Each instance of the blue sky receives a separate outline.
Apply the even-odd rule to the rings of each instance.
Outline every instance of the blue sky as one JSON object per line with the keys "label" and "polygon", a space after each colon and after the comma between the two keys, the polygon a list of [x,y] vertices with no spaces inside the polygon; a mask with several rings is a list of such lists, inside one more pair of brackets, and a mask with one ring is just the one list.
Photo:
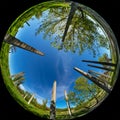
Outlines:
{"label": "blue sky", "polygon": [[[35,96],[40,103],[42,103],[42,99],[48,99],[48,107],[50,104],[51,95],[52,91],[52,88],[54,80],[58,81],[57,82],[57,94],[56,107],[61,108],[62,108],[66,107],[66,103],[64,99],[64,90],[68,91],[73,89],[74,83],[74,82],[77,78],[81,76],[81,75],[74,70],[73,67],[77,67],[87,72],[90,69],[97,71],[102,71],[99,69],[92,68],[87,66],[87,63],[81,62],[81,60],[85,59],[94,60],[92,59],[97,60],[99,56],[93,59],[93,55],[87,50],[80,56],[80,55],[69,52],[59,51],[55,48],[51,47],[50,42],[50,40],[44,40],[43,38],[43,34],[41,33],[37,36],[35,36],[35,33],[36,29],[41,21],[41,19],[39,20],[34,17],[32,19],[28,21],[30,25],[31,26],[29,26],[25,23],[23,28],[20,28],[19,31],[16,36],[19,39],[39,50],[45,54],[45,56],[41,56],[19,48],[16,49],[16,52],[12,53],[9,54],[9,59],[10,73],[12,74],[16,74],[20,72],[25,72],[25,80],[23,84],[22,83],[21,88],[25,90],[35,94]],[[101,54],[99,55],[101,55],[106,52],[108,53],[109,52],[102,48],[100,48]]]}

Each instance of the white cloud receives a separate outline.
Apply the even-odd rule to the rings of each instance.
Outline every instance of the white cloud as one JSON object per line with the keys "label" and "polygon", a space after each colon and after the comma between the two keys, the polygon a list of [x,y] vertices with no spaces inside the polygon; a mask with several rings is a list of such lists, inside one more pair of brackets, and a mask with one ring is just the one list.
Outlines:
{"label": "white cloud", "polygon": [[101,35],[105,36],[106,38],[105,32],[101,26],[100,28],[100,24],[91,17],[89,16],[87,16],[87,18],[96,24],[99,25],[97,28],[98,33]]}
{"label": "white cloud", "polygon": [[22,90],[26,91],[25,87],[21,84],[19,86]]}
{"label": "white cloud", "polygon": [[47,105],[49,107],[50,107],[50,103],[51,103],[50,99],[45,98],[37,94],[35,94],[35,97],[38,103],[41,104],[44,102],[42,101],[47,99],[48,100]]}
{"label": "white cloud", "polygon": [[[71,71],[72,57],[68,54],[70,53],[66,53],[62,51],[60,51],[57,58],[56,65],[56,73],[58,77],[57,82],[56,95],[57,99],[62,98],[60,97],[64,97],[64,90],[68,91],[71,85],[74,81],[73,77],[71,77],[71,73],[72,75]],[[63,68],[62,69],[62,70],[61,72],[59,67]]]}
{"label": "white cloud", "polygon": [[105,34],[104,30],[102,28],[98,27],[97,26],[97,30],[99,34],[104,36],[105,37],[106,37]]}
{"label": "white cloud", "polygon": [[[71,65],[72,59],[68,54],[63,52],[62,50],[60,53],[59,51],[58,57],[56,58],[58,58],[56,62],[56,72],[59,80],[57,80],[61,83],[65,82],[63,83],[65,84],[66,83],[68,79],[71,74]],[[62,72],[61,74],[61,71],[58,69],[61,67],[63,69]],[[60,66],[61,64],[62,66]]]}
{"label": "white cloud", "polygon": [[58,99],[62,97],[64,97],[64,90],[68,91],[69,87],[70,86],[62,85],[58,85],[57,87],[56,94],[57,92],[56,97],[56,99]]}
{"label": "white cloud", "polygon": [[42,104],[42,100],[45,99],[37,94],[35,94],[35,97],[38,103],[41,104]]}

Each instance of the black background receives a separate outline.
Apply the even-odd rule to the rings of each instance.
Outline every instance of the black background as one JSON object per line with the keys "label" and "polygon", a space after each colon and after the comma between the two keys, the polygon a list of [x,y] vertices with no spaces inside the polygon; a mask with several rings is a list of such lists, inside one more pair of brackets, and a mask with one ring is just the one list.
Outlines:
{"label": "black background", "polygon": [[[3,38],[5,34],[9,27],[12,23],[19,15],[32,6],[42,2],[41,0],[1,0],[0,3],[0,42],[2,43]],[[119,81],[120,74],[113,90],[110,95],[106,98],[102,104],[94,110],[88,114],[80,118],[76,118],[78,119],[83,120],[103,120],[107,119],[112,120],[119,120],[120,118],[120,79]],[[119,1],[117,0],[78,0],[80,1],[75,0],[87,6],[88,6],[94,10],[104,18],[110,26],[114,32],[115,35],[119,43],[120,39],[120,18],[119,20],[120,15],[119,10],[120,12]],[[19,120],[17,119],[26,120],[39,120],[42,119],[25,110],[11,97],[4,84],[1,75],[0,84],[0,120]]]}

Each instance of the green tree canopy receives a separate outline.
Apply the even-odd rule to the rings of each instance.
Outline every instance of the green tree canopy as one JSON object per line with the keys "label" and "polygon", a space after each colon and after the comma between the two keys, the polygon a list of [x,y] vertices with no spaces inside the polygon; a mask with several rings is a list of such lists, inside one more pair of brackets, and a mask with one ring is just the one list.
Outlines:
{"label": "green tree canopy", "polygon": [[98,61],[101,62],[110,62],[112,60],[107,56],[109,55],[105,53],[100,57],[99,57]]}
{"label": "green tree canopy", "polygon": [[13,75],[11,77],[15,85],[18,86],[23,83],[24,79],[24,72],[20,72],[20,73]]}
{"label": "green tree canopy", "polygon": [[47,99],[43,100],[45,99],[42,100],[43,109],[46,109],[47,108],[47,104],[48,100]]}
{"label": "green tree canopy", "polygon": [[[102,27],[93,17],[88,15],[85,9],[84,10],[80,5],[82,12],[78,9],[77,8],[74,14],[75,15],[70,14],[71,10],[70,11],[71,7],[62,7],[56,6],[58,7],[47,9],[49,10],[45,11],[47,15],[44,18],[40,25],[37,29],[36,31],[36,35],[37,35],[41,32],[44,32],[44,38],[45,38],[49,40],[51,39],[51,44],[59,50],[70,51],[74,53],[75,52],[79,52],[77,53],[81,54],[87,49],[91,50],[93,53],[93,55],[96,55],[96,52],[100,50],[97,48],[102,47],[109,48],[108,41],[107,37],[103,34]],[[65,39],[62,43],[63,33],[64,35],[66,25],[70,26],[65,37]],[[70,22],[69,23],[68,17],[71,17],[68,15],[72,15],[73,16],[70,20],[72,21]],[[84,17],[82,17],[83,15],[84,13]],[[101,30],[102,32],[100,32]]]}
{"label": "green tree canopy", "polygon": [[80,77],[75,81],[74,90],[69,92],[68,95],[70,103],[75,105],[79,105],[83,103],[84,102],[86,102],[92,98],[95,98],[97,103],[98,101],[96,97],[96,94],[99,92],[100,88],[93,83],[89,81],[89,80],[82,76],[83,77]]}

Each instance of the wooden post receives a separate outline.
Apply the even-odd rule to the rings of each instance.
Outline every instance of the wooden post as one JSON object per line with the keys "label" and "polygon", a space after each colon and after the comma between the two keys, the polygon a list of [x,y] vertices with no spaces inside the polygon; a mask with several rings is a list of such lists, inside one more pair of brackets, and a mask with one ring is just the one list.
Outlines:
{"label": "wooden post", "polygon": [[41,52],[32,47],[25,43],[16,38],[9,34],[6,34],[5,39],[4,37],[4,42],[8,42],[6,43],[11,44],[14,46],[17,46],[18,47],[26,50],[40,55],[42,56],[45,54]]}
{"label": "wooden post", "polygon": [[50,109],[50,118],[51,120],[55,120],[56,116],[56,82],[55,80],[53,84],[52,95]]}
{"label": "wooden post", "polygon": [[116,71],[113,69],[104,67],[92,65],[90,64],[88,64],[88,66],[97,68],[107,70],[112,72]]}
{"label": "wooden post", "polygon": [[34,97],[34,93],[29,100],[28,103],[29,105],[30,103]]}
{"label": "wooden post", "polygon": [[71,112],[69,101],[66,90],[65,89],[64,93],[67,106],[69,115],[71,116],[72,115]]}
{"label": "wooden post", "polygon": [[74,67],[75,70],[83,75],[87,78],[94,82],[94,83],[104,90],[108,93],[110,93],[112,89],[107,87],[108,86],[104,85],[98,81],[95,77],[92,76],[88,73],[87,73],[76,67]]}
{"label": "wooden post", "polygon": [[86,60],[82,60],[82,62],[86,62],[99,64],[110,66],[116,66],[116,64],[107,62],[102,62],[96,61]]}

